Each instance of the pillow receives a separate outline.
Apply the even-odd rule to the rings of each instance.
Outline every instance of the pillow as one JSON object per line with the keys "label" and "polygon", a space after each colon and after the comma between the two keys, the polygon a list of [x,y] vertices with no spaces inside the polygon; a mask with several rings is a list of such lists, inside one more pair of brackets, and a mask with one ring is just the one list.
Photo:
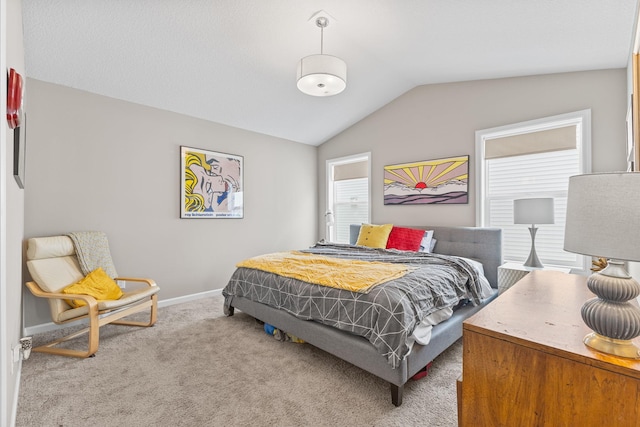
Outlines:
{"label": "pillow", "polygon": [[437,239],[433,238],[432,238],[430,243],[430,247],[429,251],[432,252],[433,252],[434,249],[437,242]]}
{"label": "pillow", "polygon": [[388,238],[386,249],[395,249],[409,251],[418,251],[420,248],[420,244],[425,234],[425,230],[416,229],[393,226]]}
{"label": "pillow", "polygon": [[[98,300],[118,300],[123,294],[120,288],[115,281],[106,274],[102,268],[97,268],[81,280],[64,288],[61,292],[65,294],[79,294],[92,296]],[[81,307],[87,305],[84,300],[64,300],[73,308]]]}
{"label": "pillow", "polygon": [[362,224],[360,230],[356,245],[377,248],[386,248],[388,238],[393,226],[392,224],[376,225],[366,224]]}
{"label": "pillow", "polygon": [[433,230],[427,230],[424,235],[422,239],[419,247],[419,251],[421,252],[425,252],[430,253],[433,247],[430,243],[434,240],[433,237]]}

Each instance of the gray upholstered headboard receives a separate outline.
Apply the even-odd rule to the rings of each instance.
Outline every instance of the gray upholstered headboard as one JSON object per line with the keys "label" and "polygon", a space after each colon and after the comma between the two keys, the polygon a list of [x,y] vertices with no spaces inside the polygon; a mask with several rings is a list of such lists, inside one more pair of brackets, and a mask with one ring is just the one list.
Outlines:
{"label": "gray upholstered headboard", "polygon": [[[483,264],[486,277],[494,288],[498,288],[497,279],[497,269],[502,263],[502,229],[497,228],[436,226],[405,226],[407,227],[434,231],[433,237],[438,240],[433,252],[446,255],[455,255],[476,260]],[[350,244],[356,244],[360,228],[359,224],[350,224]]]}

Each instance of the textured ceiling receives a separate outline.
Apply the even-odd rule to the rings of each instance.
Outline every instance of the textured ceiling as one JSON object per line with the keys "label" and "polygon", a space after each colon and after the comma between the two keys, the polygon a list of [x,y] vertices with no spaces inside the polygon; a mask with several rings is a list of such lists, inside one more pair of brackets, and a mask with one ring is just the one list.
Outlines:
{"label": "textured ceiling", "polygon": [[[424,84],[625,67],[632,45],[637,0],[327,0],[323,1],[307,0],[23,0],[26,73],[29,77],[316,146],[329,139],[412,88]],[[310,19],[319,10],[327,11],[331,21],[324,33],[324,53],[340,57],[348,63],[348,88],[338,96],[318,98],[302,94],[295,86],[296,68],[299,58],[320,52],[320,31]]]}

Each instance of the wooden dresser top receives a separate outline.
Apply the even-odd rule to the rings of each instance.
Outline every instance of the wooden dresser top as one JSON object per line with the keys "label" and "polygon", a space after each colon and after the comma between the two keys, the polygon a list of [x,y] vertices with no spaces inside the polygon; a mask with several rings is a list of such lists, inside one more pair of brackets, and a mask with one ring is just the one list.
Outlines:
{"label": "wooden dresser top", "polygon": [[[584,324],[580,312],[583,303],[594,296],[585,285],[587,277],[548,270],[536,270],[526,276],[484,308],[464,322],[463,327],[464,331],[476,332],[555,355],[640,379],[640,361],[605,355],[589,348],[583,342],[583,338],[592,331]],[[640,346],[640,342],[637,338],[635,342]]]}

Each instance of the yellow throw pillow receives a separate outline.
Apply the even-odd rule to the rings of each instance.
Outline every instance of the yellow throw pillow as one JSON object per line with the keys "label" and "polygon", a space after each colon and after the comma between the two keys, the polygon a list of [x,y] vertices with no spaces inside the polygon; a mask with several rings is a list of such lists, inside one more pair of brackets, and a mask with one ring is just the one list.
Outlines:
{"label": "yellow throw pillow", "polygon": [[376,225],[366,224],[362,224],[360,230],[356,245],[377,248],[386,248],[389,235],[393,227],[393,224]]}
{"label": "yellow throw pillow", "polygon": [[[118,300],[123,294],[120,288],[114,280],[106,274],[102,268],[97,268],[80,281],[64,288],[61,292],[67,294],[79,294],[92,296],[98,300]],[[70,306],[76,308],[86,305],[86,301],[75,299],[77,300],[65,300]]]}

